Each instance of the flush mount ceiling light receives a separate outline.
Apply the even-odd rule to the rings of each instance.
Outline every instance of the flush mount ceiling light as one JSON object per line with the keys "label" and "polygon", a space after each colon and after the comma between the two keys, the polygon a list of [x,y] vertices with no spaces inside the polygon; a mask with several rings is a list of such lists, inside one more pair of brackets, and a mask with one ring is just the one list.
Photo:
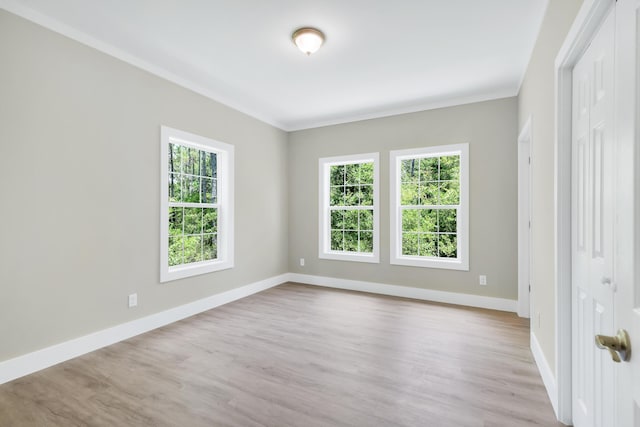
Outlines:
{"label": "flush mount ceiling light", "polygon": [[297,47],[304,53],[308,55],[316,52],[320,48],[323,43],[325,38],[323,33],[317,29],[308,27],[304,27],[296,30],[292,35],[292,38]]}

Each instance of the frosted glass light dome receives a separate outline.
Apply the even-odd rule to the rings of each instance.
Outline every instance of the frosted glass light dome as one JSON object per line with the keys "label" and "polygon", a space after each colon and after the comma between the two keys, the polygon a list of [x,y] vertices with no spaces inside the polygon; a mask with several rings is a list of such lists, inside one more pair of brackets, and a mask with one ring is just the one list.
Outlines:
{"label": "frosted glass light dome", "polygon": [[299,49],[304,53],[308,55],[314,53],[319,50],[322,45],[324,41],[324,34],[320,31],[314,28],[300,28],[293,33],[292,37],[294,42]]}

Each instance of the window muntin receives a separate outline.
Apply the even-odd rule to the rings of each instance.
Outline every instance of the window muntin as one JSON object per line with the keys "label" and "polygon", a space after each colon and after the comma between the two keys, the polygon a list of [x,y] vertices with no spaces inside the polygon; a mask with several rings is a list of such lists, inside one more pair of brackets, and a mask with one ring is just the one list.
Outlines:
{"label": "window muntin", "polygon": [[330,201],[329,205],[331,220],[331,251],[373,253],[373,161],[359,163],[330,165]]}
{"label": "window muntin", "polygon": [[233,267],[233,160],[233,146],[196,135],[162,126],[162,144],[161,239],[161,282],[199,274]]}
{"label": "window muntin", "polygon": [[378,188],[378,153],[364,155],[346,156],[320,159],[320,204],[321,208],[320,223],[320,258],[370,262],[378,262],[378,204],[377,200]]}
{"label": "window muntin", "polygon": [[218,259],[217,252],[218,243],[217,222],[218,211],[217,196],[217,153],[203,150],[194,147],[169,142],[169,175],[168,179],[169,213],[169,267]]}
{"label": "window muntin", "polygon": [[402,220],[402,254],[409,256],[452,258],[457,258],[457,232],[458,212],[460,208],[459,199],[459,155],[419,157],[401,160],[401,198],[400,205]]}
{"label": "window muntin", "polygon": [[466,171],[468,146],[463,144],[453,146],[433,147],[423,149],[395,151],[391,153],[392,187],[392,251],[391,258],[392,264],[398,264],[441,268],[468,269],[468,262],[467,185],[468,175]]}

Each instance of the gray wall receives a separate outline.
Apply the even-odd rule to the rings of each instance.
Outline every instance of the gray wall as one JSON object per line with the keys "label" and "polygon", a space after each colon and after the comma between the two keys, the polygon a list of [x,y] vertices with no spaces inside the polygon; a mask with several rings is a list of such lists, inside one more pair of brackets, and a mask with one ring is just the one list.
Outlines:
{"label": "gray wall", "polygon": [[[512,299],[517,299],[517,104],[516,97],[497,100],[301,131],[290,133],[289,142],[289,268],[291,272],[473,294]],[[389,150],[469,142],[470,162],[470,268],[469,272],[389,265]],[[381,152],[381,241],[381,262],[376,264],[318,259],[318,159],[322,157],[373,152]],[[478,286],[478,277],[481,273],[488,275],[488,286]],[[299,258],[305,258],[305,267],[299,266]]]}
{"label": "gray wall", "polygon": [[[0,192],[2,211],[0,215],[0,361],[44,347],[282,273],[287,272],[287,134],[268,125],[8,13],[0,9],[0,162]],[[235,269],[159,284],[159,221],[160,125],[167,125],[235,145],[236,153],[236,244]],[[138,292],[139,307],[127,309],[127,294]]]}
{"label": "gray wall", "polygon": [[531,327],[543,351],[551,370],[555,373],[555,279],[554,214],[555,210],[554,193],[554,163],[555,119],[554,86],[555,82],[554,67],[555,58],[579,9],[583,0],[550,0],[536,44],[518,97],[519,129],[523,127],[530,115],[532,119],[532,183],[531,205],[532,227],[531,252],[532,318]]}

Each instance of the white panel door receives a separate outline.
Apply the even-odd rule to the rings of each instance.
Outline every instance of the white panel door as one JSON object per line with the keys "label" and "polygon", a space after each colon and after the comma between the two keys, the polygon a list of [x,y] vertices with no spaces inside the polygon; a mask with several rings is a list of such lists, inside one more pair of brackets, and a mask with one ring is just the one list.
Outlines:
{"label": "white panel door", "polygon": [[631,426],[640,427],[640,248],[639,224],[640,220],[640,137],[639,133],[640,119],[640,72],[639,68],[640,54],[640,0],[618,0],[616,7],[616,106],[615,110],[616,148],[616,225],[615,266],[617,291],[615,297],[616,328],[626,329],[629,333],[631,341],[631,357],[628,363],[615,364],[616,376],[616,422],[612,425],[620,427]]}
{"label": "white panel door", "polygon": [[573,71],[572,176],[572,306],[573,328],[572,338],[573,364],[573,420],[576,427],[611,427],[615,411],[614,393],[615,389],[614,367],[608,352],[598,350],[593,343],[595,334],[615,335],[613,258],[614,168],[614,76],[615,12],[611,11]]}

